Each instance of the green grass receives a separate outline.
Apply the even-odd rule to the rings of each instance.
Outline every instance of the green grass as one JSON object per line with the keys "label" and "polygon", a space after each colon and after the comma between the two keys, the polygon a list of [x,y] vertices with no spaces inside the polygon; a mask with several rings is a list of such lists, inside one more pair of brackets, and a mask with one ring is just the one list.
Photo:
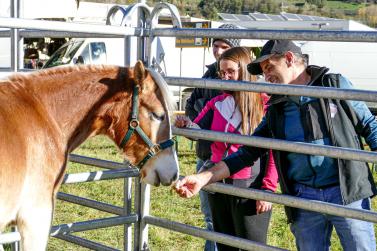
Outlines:
{"label": "green grass", "polygon": [[[325,5],[326,8],[340,10],[352,11],[356,11],[360,8],[365,6],[365,4],[363,3],[350,2],[338,0],[327,0],[326,4]],[[287,0],[289,1],[285,1],[289,4],[295,5],[296,4],[304,4],[305,2],[306,1],[298,0]]]}
{"label": "green grass", "polygon": [[362,7],[366,6],[365,5],[364,3],[352,3],[344,1],[328,0],[326,4],[326,7],[330,9],[342,10],[351,11],[356,11]]}
{"label": "green grass", "polygon": [[[152,187],[151,192],[151,215],[169,219],[200,227],[204,227],[204,223],[200,211],[200,205],[198,197],[188,200],[182,199],[172,193],[170,187]],[[94,183],[86,183],[78,185],[63,185],[60,191],[77,195],[120,206],[122,205],[123,187],[123,180],[113,180],[111,181],[102,181]],[[203,245],[201,239],[182,234],[172,232],[152,226],[150,226],[149,231],[150,236],[154,236],[149,241],[152,250],[177,250],[190,244],[190,250],[197,250],[201,249]],[[81,221],[103,217],[108,217],[111,215],[58,200],[55,212],[54,221],[54,225],[59,224]],[[97,137],[89,140],[76,151],[73,153],[87,156],[121,162],[122,158],[111,142],[103,137]],[[119,249],[123,248],[123,241],[122,237],[123,231],[121,227],[89,231],[80,233],[76,235]],[[189,141],[179,139],[179,155],[182,175],[189,174],[194,171],[195,157]],[[86,249],[54,238],[50,238],[48,250],[88,250]],[[73,163],[69,163],[67,173],[71,173],[98,170],[98,168],[89,167]],[[182,218],[183,214],[187,217]]]}
{"label": "green grass", "polygon": [[[174,194],[169,187],[153,187],[151,190],[151,215],[164,218],[204,228],[203,218],[200,211],[200,205],[198,195],[191,199],[183,199]],[[123,180],[113,180],[111,181],[106,181],[78,184],[63,185],[60,191],[77,195],[121,206],[123,195]],[[152,226],[149,226],[149,243],[151,250],[186,250],[191,251],[203,249],[204,243],[203,239],[198,238]],[[272,220],[270,226],[268,236],[268,244],[291,250],[295,250],[294,238],[289,230],[282,205],[274,205]],[[54,221],[54,225],[111,216],[110,214],[101,212],[58,200],[55,212]],[[114,161],[123,161],[121,156],[110,141],[103,137],[97,137],[89,140],[74,153]],[[115,227],[83,232],[76,234],[77,235],[121,250],[123,246],[123,226]],[[191,142],[179,136],[179,158],[182,175],[192,174],[195,170],[195,154]],[[88,250],[86,249],[54,238],[50,238],[48,246],[49,251],[71,250],[75,251]],[[70,163],[67,172],[71,173],[98,170],[97,168],[89,167],[77,164]],[[341,250],[339,242],[335,234],[333,234],[332,250]],[[377,205],[376,200],[374,200],[374,208],[376,211]]]}

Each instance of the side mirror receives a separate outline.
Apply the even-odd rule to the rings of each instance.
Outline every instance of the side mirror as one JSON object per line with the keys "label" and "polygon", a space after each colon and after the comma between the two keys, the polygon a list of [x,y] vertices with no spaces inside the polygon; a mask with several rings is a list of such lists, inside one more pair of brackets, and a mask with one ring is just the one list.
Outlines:
{"label": "side mirror", "polygon": [[44,64],[43,65],[43,61],[42,63],[41,61],[37,63],[37,68],[40,69],[42,68]]}
{"label": "side mirror", "polygon": [[85,64],[85,60],[84,59],[81,55],[77,57],[75,64]]}

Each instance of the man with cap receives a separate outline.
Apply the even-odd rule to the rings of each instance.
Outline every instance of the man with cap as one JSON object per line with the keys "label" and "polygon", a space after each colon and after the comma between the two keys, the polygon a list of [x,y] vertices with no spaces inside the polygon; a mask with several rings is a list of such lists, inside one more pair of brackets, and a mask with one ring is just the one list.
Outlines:
{"label": "man with cap", "polygon": [[[267,114],[253,135],[258,136],[323,145],[362,149],[361,136],[374,152],[377,148],[377,123],[364,102],[332,99],[278,95],[272,95],[270,99]],[[377,190],[370,170],[367,163],[358,161],[335,159],[327,157],[273,150],[274,159],[278,170],[281,189],[283,193],[306,199],[314,200],[341,205],[351,208],[371,210],[371,197],[377,194]],[[298,250],[329,250],[331,233],[334,227],[339,237],[344,250],[376,250],[376,243],[373,224],[369,222],[324,214],[301,209],[286,207],[287,218],[291,225],[291,230],[295,237]],[[258,59],[248,65],[249,72],[253,74],[264,74],[266,81],[273,83],[342,88],[353,88],[351,82],[341,75],[327,73],[329,69],[325,67],[307,66],[307,56],[302,53],[300,48],[291,41],[287,40],[270,40],[264,46]],[[250,165],[260,157],[268,152],[268,150],[249,146],[244,146],[208,171],[195,175],[191,175],[178,182],[175,188],[180,197],[190,197],[197,193],[203,186],[222,179],[236,172],[242,167]]]}
{"label": "man with cap", "polygon": [[[199,88],[195,88],[186,102],[185,113],[192,121],[196,118],[208,101],[222,93],[220,90]],[[216,79],[220,79],[218,61],[223,52],[233,47],[240,46],[240,39],[222,38],[214,38],[212,44],[212,51],[216,61],[211,64],[206,66],[207,70],[201,78]],[[211,155],[211,141],[198,140],[196,144],[197,165],[196,166],[197,171],[201,168],[206,160],[210,159]],[[213,226],[211,213],[208,202],[208,196],[205,191],[201,191],[200,196],[201,210],[204,215],[204,219],[209,230],[213,230]],[[207,251],[211,251],[216,249],[215,244],[207,239],[204,250]],[[232,24],[223,24],[218,28],[225,29],[238,29],[238,27]]]}

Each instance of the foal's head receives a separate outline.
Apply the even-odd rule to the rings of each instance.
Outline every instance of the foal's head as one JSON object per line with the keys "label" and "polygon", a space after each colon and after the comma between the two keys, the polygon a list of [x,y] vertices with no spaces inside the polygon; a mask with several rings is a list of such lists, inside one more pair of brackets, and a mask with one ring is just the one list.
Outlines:
{"label": "foal's head", "polygon": [[[171,107],[166,83],[161,82],[153,79],[149,71],[145,69],[142,63],[138,62],[134,68],[128,69],[128,80],[131,91],[129,90],[130,95],[126,98],[114,106],[114,114],[119,112],[124,115],[112,120],[115,140],[122,149],[127,160],[134,165],[139,165],[143,182],[154,185],[169,185],[178,178],[178,163],[176,153],[174,147],[171,143],[171,135],[170,116]],[[132,110],[137,111],[137,115],[132,116]],[[140,133],[140,129],[145,133],[145,137]],[[148,154],[153,156],[149,158]],[[133,100],[136,95],[136,100]]]}

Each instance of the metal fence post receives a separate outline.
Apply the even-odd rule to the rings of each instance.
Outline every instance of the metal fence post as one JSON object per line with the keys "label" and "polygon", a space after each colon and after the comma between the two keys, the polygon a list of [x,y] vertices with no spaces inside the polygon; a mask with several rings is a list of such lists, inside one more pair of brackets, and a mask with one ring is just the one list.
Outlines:
{"label": "metal fence post", "polygon": [[143,250],[144,251],[149,250],[148,245],[148,230],[147,226],[143,220],[143,216],[149,215],[150,195],[150,186],[140,182],[140,178],[136,178],[135,183],[135,200],[134,198],[135,203],[134,208],[135,206],[135,213],[139,216],[138,221],[133,225],[135,226],[134,231],[134,251],[139,251]]}
{"label": "metal fence post", "polygon": [[[132,178],[125,178],[124,181],[124,190],[123,215],[126,216],[131,214],[132,204]],[[124,241],[123,245],[124,251],[131,251],[132,239],[132,226],[129,224],[125,224],[124,227]]]}
{"label": "metal fence post", "polygon": [[135,251],[139,251],[140,249],[139,242],[140,230],[140,226],[141,204],[141,189],[140,178],[136,178],[135,181],[135,189],[134,206],[134,210],[135,212],[138,216],[138,220],[134,225],[134,235],[133,244],[134,242],[133,250]]}
{"label": "metal fence post", "polygon": [[[145,38],[143,37],[137,37],[137,60],[140,60],[145,63],[146,62],[145,55]],[[137,27],[144,28],[146,28],[147,18],[144,11],[141,10],[143,9],[138,9],[138,23]],[[146,4],[146,1],[144,0],[139,0],[138,2],[142,4]]]}
{"label": "metal fence post", "polygon": [[139,246],[140,250],[144,251],[148,251],[150,250],[148,244],[148,223],[147,225],[144,219],[144,216],[148,216],[150,212],[150,185],[143,183],[141,183],[141,195],[140,214],[139,224],[140,226]]}
{"label": "metal fence post", "polygon": [[[20,242],[18,241],[11,244],[11,251],[19,251],[20,249]],[[12,227],[11,230],[13,232],[18,232],[17,227]]]}
{"label": "metal fence post", "polygon": [[[20,54],[20,48],[22,49],[22,45],[20,46],[20,42],[21,42],[19,34],[18,29],[14,28],[15,29],[11,29],[10,35],[11,41],[11,49],[10,47],[11,53],[11,70],[14,72],[18,72],[18,71],[20,64]],[[10,0],[10,16],[13,18],[19,18],[20,16],[20,0]]]}
{"label": "metal fence post", "polygon": [[[10,32],[11,40],[11,69],[15,72],[17,72],[19,68],[19,64],[20,60],[19,55],[20,47],[20,43],[24,40],[22,39],[21,41],[18,33],[18,29],[11,29],[11,34]],[[11,11],[10,16],[14,18],[19,18],[20,16],[20,0],[10,0],[10,9]],[[19,251],[20,249],[20,242],[15,242],[11,244],[11,250],[14,251]],[[12,227],[11,230],[13,232],[18,232],[17,227]]]}

